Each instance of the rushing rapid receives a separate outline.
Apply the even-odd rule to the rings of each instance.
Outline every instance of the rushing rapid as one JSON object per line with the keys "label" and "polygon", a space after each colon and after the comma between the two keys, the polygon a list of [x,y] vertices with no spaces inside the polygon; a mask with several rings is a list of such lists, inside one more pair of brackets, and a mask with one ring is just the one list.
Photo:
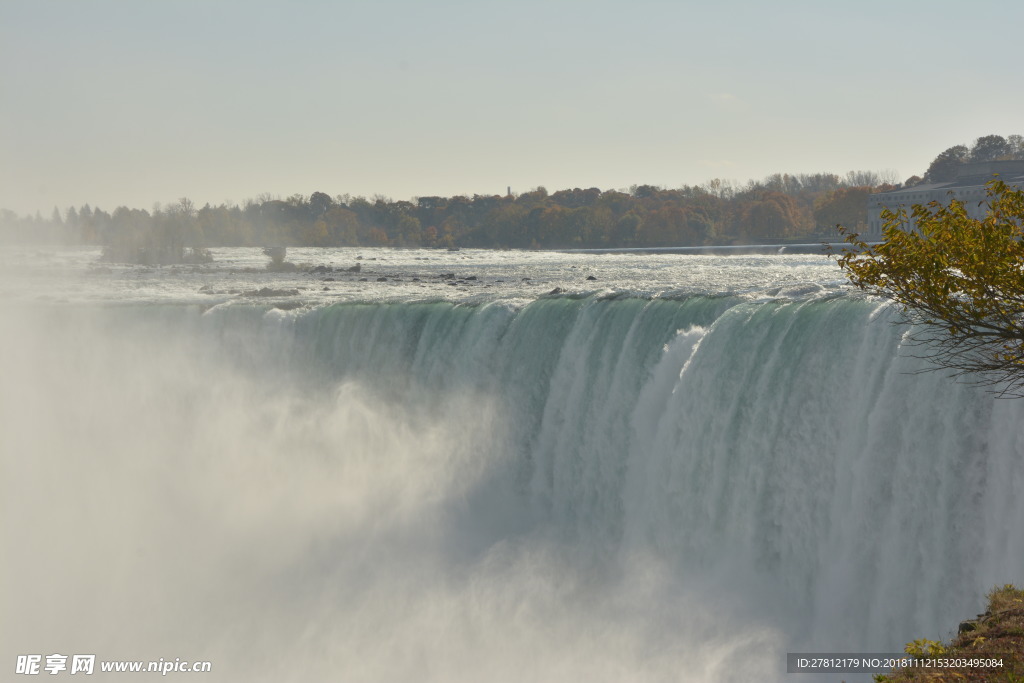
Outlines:
{"label": "rushing rapid", "polygon": [[157,296],[161,274],[86,272],[86,294],[62,278],[49,298],[31,298],[23,278],[8,287],[3,341],[2,446],[7,610],[2,636],[6,654],[95,651],[108,659],[186,658],[213,661],[213,680],[698,680],[782,680],[788,652],[899,652],[909,639],[948,637],[958,620],[975,614],[992,585],[1024,580],[1024,446],[1021,407],[922,368],[901,346],[904,331],[888,305],[844,291],[833,265],[799,256],[742,260],[754,274],[736,281],[737,256],[694,261],[710,273],[699,292],[675,274],[691,256],[600,262],[624,268],[593,287],[550,287],[572,269],[597,270],[596,261],[563,255],[558,263],[519,253],[479,265],[465,292],[430,279],[453,264],[400,264],[446,296],[418,296],[371,281],[330,301],[319,283],[291,307],[243,295],[261,275],[243,270],[179,273],[179,290]]}

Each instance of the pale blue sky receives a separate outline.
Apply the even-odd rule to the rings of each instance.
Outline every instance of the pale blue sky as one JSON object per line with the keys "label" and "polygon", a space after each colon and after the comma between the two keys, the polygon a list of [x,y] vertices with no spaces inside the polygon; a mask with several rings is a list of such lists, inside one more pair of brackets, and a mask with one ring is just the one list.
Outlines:
{"label": "pale blue sky", "polygon": [[628,2],[344,2],[0,0],[0,206],[23,212],[87,203],[110,210],[120,204],[145,208],[186,195],[199,204],[243,200],[263,193],[383,194],[399,200],[424,195],[481,194],[574,187],[624,188],[637,182],[676,187],[720,177],[742,181],[772,173],[895,169],[901,179],[923,171],[938,152],[987,134],[1024,133],[1024,71],[1020,46],[1024,2],[1014,1],[932,2]]}

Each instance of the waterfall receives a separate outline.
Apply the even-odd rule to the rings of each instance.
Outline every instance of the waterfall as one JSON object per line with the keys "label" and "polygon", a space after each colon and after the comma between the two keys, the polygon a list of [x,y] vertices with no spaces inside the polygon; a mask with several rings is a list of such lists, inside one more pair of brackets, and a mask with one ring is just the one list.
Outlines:
{"label": "waterfall", "polygon": [[9,332],[0,345],[7,384],[0,421],[6,514],[26,521],[8,526],[11,613],[19,616],[1,634],[18,652],[99,650],[113,658],[208,658],[231,680],[309,680],[328,677],[375,680],[664,680],[782,680],[786,651],[899,651],[908,639],[947,637],[957,621],[981,609],[983,594],[995,584],[1024,581],[1024,451],[1020,404],[953,381],[901,352],[902,329],[886,305],[850,295],[790,300],[699,296],[649,299],[594,295],[547,297],[525,304],[432,302],[350,303],[288,312],[253,306],[41,306],[7,311]]}

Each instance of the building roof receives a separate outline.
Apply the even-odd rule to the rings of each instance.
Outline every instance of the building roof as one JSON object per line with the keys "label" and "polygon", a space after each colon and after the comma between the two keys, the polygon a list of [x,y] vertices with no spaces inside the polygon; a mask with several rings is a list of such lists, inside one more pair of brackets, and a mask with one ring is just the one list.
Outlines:
{"label": "building roof", "polygon": [[931,191],[954,190],[963,188],[980,187],[991,181],[997,175],[1003,182],[1018,187],[1024,187],[1024,160],[1007,160],[963,164],[957,171],[955,180],[937,183],[925,183],[874,194],[872,198],[885,196],[890,197],[897,197],[902,194],[918,193]]}

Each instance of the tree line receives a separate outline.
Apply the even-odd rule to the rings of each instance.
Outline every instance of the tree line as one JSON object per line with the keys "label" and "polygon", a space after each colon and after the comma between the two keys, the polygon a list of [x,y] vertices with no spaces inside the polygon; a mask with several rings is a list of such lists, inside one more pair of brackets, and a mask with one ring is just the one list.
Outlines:
{"label": "tree line", "polygon": [[[0,210],[0,243],[65,242],[103,246],[106,259],[121,261],[165,263],[208,260],[206,248],[217,246],[354,246],[519,248],[526,249],[650,247],[717,245],[817,239],[834,236],[837,223],[859,232],[864,227],[868,194],[900,187],[893,172],[852,171],[843,176],[831,173],[777,174],[743,184],[717,178],[704,184],[673,189],[650,185],[634,185],[627,190],[565,189],[550,193],[542,186],[521,194],[458,196],[421,196],[412,201],[313,192],[282,198],[265,195],[237,204],[195,206],[187,197],[149,211],[121,206],[110,213],[87,205],[62,211],[56,208],[49,219]],[[1024,149],[1019,136],[981,138],[960,157],[961,163],[983,154],[1014,154]],[[937,158],[925,176],[937,177],[936,164],[947,163]],[[906,184],[922,181],[915,175]]]}
{"label": "tree line", "polygon": [[703,185],[671,189],[650,185],[632,186],[629,190],[569,189],[549,193],[543,186],[521,194],[440,197],[424,196],[411,201],[396,201],[380,196],[370,198],[314,192],[309,196],[297,194],[284,199],[264,196],[238,204],[196,207],[188,198],[149,211],[121,206],[110,212],[88,206],[54,211],[49,219],[0,210],[0,241],[11,243],[65,242],[105,246],[110,259],[163,262],[202,257],[202,248],[216,246],[395,246],[399,247],[574,248],[683,246],[804,238],[829,234],[835,223],[858,225],[864,221],[866,197],[874,190],[891,187],[891,178],[872,172],[852,172],[843,177],[835,174],[777,174],[742,185],[718,178]]}
{"label": "tree line", "polygon": [[1008,160],[1024,160],[1024,136],[1016,134],[1005,138],[998,135],[989,135],[978,138],[969,146],[961,144],[949,148],[938,155],[930,165],[923,177],[913,176],[905,181],[905,185],[914,186],[924,183],[935,183],[952,181],[956,176],[958,169],[968,163]]}

